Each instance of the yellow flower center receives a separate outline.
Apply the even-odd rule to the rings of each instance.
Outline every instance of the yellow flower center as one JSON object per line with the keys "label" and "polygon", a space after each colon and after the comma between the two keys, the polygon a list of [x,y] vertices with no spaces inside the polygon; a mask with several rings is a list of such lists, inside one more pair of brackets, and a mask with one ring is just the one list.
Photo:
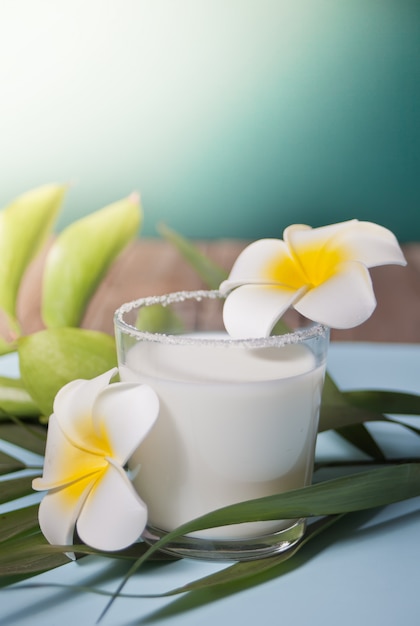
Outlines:
{"label": "yellow flower center", "polygon": [[65,487],[61,491],[61,501],[63,505],[71,510],[80,499],[87,488],[91,485],[91,488],[103,475],[106,469],[106,465],[105,467],[88,475],[81,475],[80,479],[76,480]]}
{"label": "yellow flower center", "polygon": [[294,257],[286,257],[279,260],[277,259],[269,263],[264,270],[264,277],[271,282],[280,284],[296,290],[306,286],[313,288],[322,284],[330,278],[337,272],[337,268],[340,263],[349,258],[349,256],[344,248],[336,249],[329,249],[313,244],[300,249],[299,254]]}
{"label": "yellow flower center", "polygon": [[82,448],[80,444],[71,442],[63,449],[59,460],[57,460],[57,472],[58,476],[64,477],[68,485],[65,489],[71,499],[73,494],[77,494],[86,480],[89,482],[95,474],[99,475],[107,469],[108,465],[108,457],[112,457],[112,449],[110,444],[108,435],[104,426],[102,426],[101,433],[97,434],[90,428],[85,429],[85,435],[86,447]]}

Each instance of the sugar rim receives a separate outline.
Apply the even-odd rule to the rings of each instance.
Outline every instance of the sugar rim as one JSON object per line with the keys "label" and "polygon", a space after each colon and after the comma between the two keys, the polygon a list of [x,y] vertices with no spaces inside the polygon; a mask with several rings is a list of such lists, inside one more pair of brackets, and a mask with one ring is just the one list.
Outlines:
{"label": "sugar rim", "polygon": [[229,337],[225,338],[199,338],[188,335],[182,335],[155,333],[139,330],[134,326],[124,321],[123,316],[135,309],[156,304],[168,305],[189,300],[194,300],[198,302],[204,299],[222,299],[226,297],[218,290],[199,290],[195,291],[184,291],[174,292],[158,296],[143,297],[123,304],[115,311],[114,322],[116,329],[138,340],[145,340],[151,342],[156,342],[171,345],[201,345],[205,346],[214,345],[227,347],[232,346],[251,348],[268,347],[280,347],[293,344],[298,344],[310,339],[327,338],[330,330],[324,325],[316,323],[307,328],[300,329],[281,335],[274,335],[270,337],[234,339]]}

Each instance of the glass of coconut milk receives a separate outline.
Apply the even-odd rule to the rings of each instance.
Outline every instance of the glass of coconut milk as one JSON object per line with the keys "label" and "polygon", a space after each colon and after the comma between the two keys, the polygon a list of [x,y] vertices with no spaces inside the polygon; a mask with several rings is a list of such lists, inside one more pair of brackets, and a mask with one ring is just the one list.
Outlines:
{"label": "glass of coconut milk", "polygon": [[[148,525],[142,538],[151,544],[185,522],[224,506],[303,487],[311,483],[319,414],[329,336],[328,329],[318,325],[260,339],[231,339],[223,329],[222,314],[223,298],[218,291],[195,291],[144,298],[122,305],[115,314],[115,328],[121,381],[147,383],[157,392],[160,402],[160,414],[153,428],[131,459],[134,486],[148,507]],[[165,549],[178,555],[212,559],[248,560],[271,555],[287,549],[301,538],[305,530],[305,519],[286,519],[228,525],[187,535],[167,545]]]}

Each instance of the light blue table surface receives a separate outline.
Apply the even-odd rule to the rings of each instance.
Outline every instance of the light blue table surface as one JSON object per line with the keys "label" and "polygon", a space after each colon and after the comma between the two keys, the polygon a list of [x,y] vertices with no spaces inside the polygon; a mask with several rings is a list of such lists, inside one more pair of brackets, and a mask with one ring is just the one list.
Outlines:
{"label": "light blue table surface", "polygon": [[[257,587],[245,587],[233,594],[212,592],[166,598],[118,599],[101,623],[105,626],[132,626],[146,624],[180,626],[209,626],[232,624],[243,626],[258,626],[262,624],[343,626],[368,625],[392,626],[418,623],[420,612],[419,590],[420,572],[420,497],[372,511],[349,515],[317,540],[313,541],[293,559],[294,566],[285,576],[269,578]],[[420,392],[420,345],[337,343],[330,346],[329,371],[343,389],[378,388]],[[8,588],[0,591],[0,625],[30,626],[94,625],[107,601],[103,596],[64,589],[43,588],[21,589],[16,584],[14,589]],[[149,564],[129,581],[125,589],[127,593],[153,594],[169,590],[225,567],[217,563],[184,559],[170,564]],[[128,567],[122,562],[95,557],[88,557],[31,579],[32,582],[97,585],[112,592]],[[385,453],[420,457],[420,439],[399,427],[376,424],[375,430]],[[325,433],[318,438],[317,459],[363,457],[332,433]],[[11,356],[0,359],[0,374],[14,374],[17,365]],[[32,495],[24,504],[34,501]],[[1,449],[11,450],[6,444]]]}

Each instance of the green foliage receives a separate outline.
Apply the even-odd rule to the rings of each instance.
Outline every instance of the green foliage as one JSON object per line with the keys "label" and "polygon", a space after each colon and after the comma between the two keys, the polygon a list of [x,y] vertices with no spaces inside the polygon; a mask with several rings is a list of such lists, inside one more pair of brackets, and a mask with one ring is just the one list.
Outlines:
{"label": "green foliage", "polygon": [[39,410],[28,393],[21,379],[17,379],[0,376],[0,421],[3,419],[8,419],[10,415],[21,417],[36,417],[40,414]]}
{"label": "green foliage", "polygon": [[42,247],[51,233],[66,190],[64,185],[47,185],[28,192],[17,198],[0,213],[0,307],[8,320],[9,336],[0,338],[0,355],[17,349],[22,380],[0,377],[0,421],[12,418],[32,419],[51,412],[54,395],[63,384],[79,377],[91,378],[116,365],[115,342],[110,336],[78,328],[90,299],[115,258],[137,234],[141,221],[142,213],[137,194],[133,194],[75,222],[58,235],[48,252],[43,276],[42,313],[48,329],[23,337],[16,314],[16,303],[23,276],[29,264]]}
{"label": "green foliage", "polygon": [[43,280],[42,316],[47,327],[79,326],[89,300],[115,258],[135,236],[139,228],[141,216],[138,196],[134,194],[125,199],[110,205],[71,224],[57,237],[47,257]]}
{"label": "green foliage", "polygon": [[21,374],[24,385],[40,410],[45,415],[49,415],[52,411],[54,397],[60,388],[72,380],[79,378],[90,379],[116,366],[117,362],[114,338],[105,333],[77,328],[58,328],[44,330],[22,338],[18,341],[18,350]]}
{"label": "green foliage", "polygon": [[36,454],[43,455],[45,450],[46,435],[46,431],[45,427],[35,423],[22,422],[16,419],[14,423],[6,422],[0,423],[0,439]]}
{"label": "green foliage", "polygon": [[[13,335],[19,333],[19,326],[16,313],[16,305],[18,292],[23,275],[29,264],[45,242],[51,232],[66,190],[63,185],[44,185],[20,196],[0,212],[0,307],[6,315]],[[0,346],[1,353],[9,352],[11,348],[3,339]]]}
{"label": "green foliage", "polygon": [[[0,213],[0,306],[8,318],[14,341],[0,340],[0,354],[17,348],[21,379],[0,378],[0,439],[42,456],[45,447],[46,429],[38,423],[39,415],[50,415],[55,394],[66,383],[77,378],[91,378],[117,365],[114,338],[99,332],[78,328],[90,298],[112,262],[137,232],[141,219],[141,211],[136,198],[129,197],[71,225],[58,236],[48,256],[44,282],[42,307],[47,329],[22,337],[16,315],[16,299],[24,271],[50,232],[64,193],[64,187],[51,185],[25,194]],[[341,391],[327,374],[323,395],[319,431],[333,429],[370,457],[374,469],[323,482],[301,489],[226,507],[179,527],[151,548],[138,544],[116,554],[106,552],[105,557],[131,559],[132,566],[111,601],[120,593],[127,579],[148,559],[171,559],[159,551],[169,541],[184,534],[216,526],[253,521],[304,517],[320,519],[311,522],[304,538],[289,551],[267,559],[235,564],[211,575],[160,595],[172,595],[206,589],[229,588],[231,592],[264,581],[268,571],[271,577],[289,572],[291,558],[307,544],[348,513],[372,508],[420,495],[420,459],[404,463],[388,460],[364,424],[371,421],[394,421],[390,414],[420,415],[420,395],[381,391]],[[4,513],[0,517],[0,585],[6,585],[67,563],[66,546],[49,546],[42,536],[37,519],[37,504]],[[41,461],[37,467],[29,467],[11,452],[0,452],[1,502],[9,502],[31,493],[32,473],[42,471]],[[226,275],[225,271],[210,261],[189,241],[166,227],[160,227],[162,235],[174,245],[211,289],[217,288]],[[138,327],[156,331],[168,324],[169,311],[161,307],[149,308],[138,318]],[[85,546],[76,546],[78,554],[101,554]],[[179,319],[170,317],[171,330],[179,331]],[[420,435],[420,428],[412,425],[399,424]]]}
{"label": "green foliage", "polygon": [[183,328],[183,321],[172,311],[170,307],[166,307],[160,304],[155,304],[149,306],[140,308],[137,317],[136,326],[139,330],[152,333],[176,334],[182,332]]}
{"label": "green foliage", "polygon": [[160,225],[158,231],[169,242],[176,247],[179,252],[194,269],[203,281],[207,284],[210,289],[218,289],[221,282],[227,278],[227,272],[214,263],[207,257],[193,244],[187,239],[165,225]]}
{"label": "green foliage", "polygon": [[63,553],[50,551],[48,543],[44,538],[39,528],[38,521],[38,505],[17,509],[5,515],[1,521],[0,548],[0,586],[4,586],[15,582],[52,569],[70,561]]}

